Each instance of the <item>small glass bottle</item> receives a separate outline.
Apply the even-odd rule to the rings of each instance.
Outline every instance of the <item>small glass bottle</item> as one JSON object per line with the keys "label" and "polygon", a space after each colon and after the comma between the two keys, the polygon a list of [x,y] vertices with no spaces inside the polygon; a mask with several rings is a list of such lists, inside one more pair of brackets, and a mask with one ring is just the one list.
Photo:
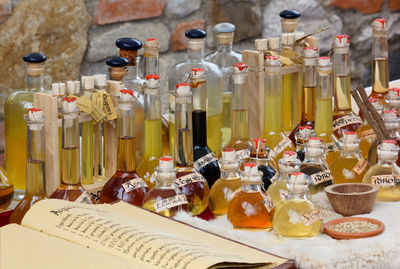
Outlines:
{"label": "small glass bottle", "polygon": [[181,191],[184,193],[188,200],[189,204],[189,210],[192,215],[198,215],[204,212],[208,206],[209,194],[209,187],[205,178],[193,168],[193,148],[192,125],[192,95],[190,91],[190,84],[186,83],[181,83],[177,85],[175,97],[175,130],[174,161],[177,171],[176,180],[175,182]]}
{"label": "small glass bottle", "polygon": [[158,39],[154,38],[147,38],[143,46],[144,50],[144,76],[151,75],[159,75],[159,51],[160,45]]}
{"label": "small glass bottle", "polygon": [[296,147],[296,151],[300,161],[304,161],[305,155],[305,145],[307,142],[309,137],[314,136],[316,136],[312,127],[307,125],[305,126],[300,126],[298,127],[298,131],[295,135]]}
{"label": "small glass bottle", "polygon": [[396,162],[398,159],[399,151],[399,147],[395,141],[391,140],[383,140],[381,144],[378,147],[378,163],[372,166],[366,173],[363,179],[363,183],[366,183],[376,185],[380,187],[377,198],[378,201],[400,201],[400,169]]}
{"label": "small glass bottle", "polygon": [[[207,181],[210,188],[220,176],[220,170],[216,156],[209,148],[207,142],[207,115],[206,108],[207,96],[206,85],[207,85],[205,77],[206,77],[205,70],[201,68],[193,68],[190,75],[190,82],[192,93],[192,115],[193,137],[194,166],[198,172],[199,171]],[[213,126],[209,127],[213,129]]]}
{"label": "small glass bottle", "polygon": [[164,157],[166,158],[160,158],[159,162],[159,166],[155,168],[156,178],[156,185],[152,188],[149,191],[144,198],[142,206],[144,208],[170,218],[173,218],[177,212],[182,210],[187,212],[188,208],[188,202],[186,197],[178,188],[175,184],[176,174],[176,168],[174,168],[172,158]]}
{"label": "small glass bottle", "polygon": [[310,182],[310,193],[314,194],[318,192],[323,191],[325,187],[334,184],[332,173],[329,169],[326,163],[324,153],[326,146],[323,144],[321,139],[317,137],[310,137],[306,145],[305,159],[300,168],[300,172],[301,172],[311,177]]}
{"label": "small glass bottle", "polygon": [[272,183],[268,188],[267,192],[271,197],[276,207],[280,205],[284,201],[287,199],[288,195],[287,182],[288,177],[289,179],[289,174],[295,172],[299,172],[301,163],[296,152],[292,151],[285,151],[282,159],[279,160],[280,173],[278,177]]}
{"label": "small glass bottle", "polygon": [[46,57],[42,54],[38,53],[30,53],[22,57],[26,64],[27,77],[26,78],[26,87],[23,89],[13,91],[7,98],[4,106],[5,120],[5,169],[8,173],[10,182],[14,185],[14,198],[18,200],[22,199],[25,192],[26,174],[27,130],[26,124],[24,120],[24,115],[27,114],[28,109],[33,107],[33,101],[35,92],[44,91],[43,84],[43,75],[45,68],[44,62],[46,61]]}
{"label": "small glass bottle", "polygon": [[127,66],[130,62],[125,58],[118,56],[115,57],[107,58],[106,63],[108,67],[109,65],[108,72],[109,76],[111,80],[124,82],[127,72]]}
{"label": "small glass bottle", "polygon": [[0,211],[4,210],[8,207],[12,200],[14,192],[14,188],[12,184],[9,182],[8,175],[4,169],[4,168],[0,166]]}
{"label": "small glass bottle", "polygon": [[46,192],[45,159],[46,154],[45,145],[45,137],[44,124],[45,120],[42,109],[32,108],[28,110],[28,115],[25,115],[25,119],[27,124],[27,140],[26,181],[26,192],[24,197],[18,204],[13,211],[10,217],[10,223],[15,223],[20,224],[25,214],[32,206],[36,202],[47,198]]}
{"label": "small glass bottle", "polygon": [[217,36],[217,50],[205,57],[205,60],[214,63],[220,67],[222,71],[223,75],[223,114],[222,137],[222,148],[226,145],[231,138],[231,106],[233,87],[232,75],[232,71],[231,67],[235,64],[241,62],[242,58],[241,54],[236,52],[232,50],[234,32],[236,28],[233,24],[226,22],[222,22],[214,26],[214,30]]}
{"label": "small glass bottle", "polygon": [[340,157],[337,159],[329,166],[336,184],[345,183],[361,183],[364,176],[369,167],[368,161],[362,157],[359,145],[360,145],[360,140],[357,136],[357,132],[346,131],[343,135],[340,142],[342,147],[340,151]]}
{"label": "small glass bottle", "polygon": [[[86,195],[81,183],[80,176],[80,167],[79,134],[79,110],[76,103],[76,98],[72,97],[67,97],[63,99],[62,122],[62,133],[61,158],[60,162],[61,166],[61,182],[59,186],[50,196],[50,198],[61,199],[71,201],[79,200]],[[94,203],[90,198],[87,203]]]}
{"label": "small glass bottle", "polygon": [[286,237],[313,237],[318,235],[321,233],[323,225],[322,217],[320,212],[309,199],[307,194],[308,192],[308,186],[309,182],[304,173],[299,172],[291,173],[287,181],[288,193],[288,198],[284,201],[276,208],[273,221],[273,230],[276,235]]}
{"label": "small glass bottle", "polygon": [[215,182],[210,191],[209,202],[209,206],[214,215],[220,216],[226,214],[228,209],[229,204],[234,194],[241,186],[241,182],[239,174],[240,168],[240,161],[237,157],[234,149],[229,148],[222,151],[222,157],[219,161],[221,168],[221,177]]}
{"label": "small glass bottle", "polygon": [[120,90],[120,94],[118,110],[118,120],[117,124],[118,132],[118,138],[117,171],[104,185],[100,195],[100,203],[111,203],[120,200],[130,203],[134,205],[141,206],[145,195],[149,189],[144,181],[144,180],[139,177],[136,171],[136,151],[135,122],[135,101],[134,92],[131,90]]}
{"label": "small glass bottle", "polygon": [[258,169],[256,163],[246,163],[244,166],[244,170],[241,174],[242,188],[232,199],[228,208],[227,217],[235,229],[242,229],[271,230],[272,226],[272,216],[274,212],[274,205],[270,196],[264,192],[262,186],[263,184],[261,180],[262,174]]}
{"label": "small glass bottle", "polygon": [[375,19],[372,24],[372,90],[371,97],[379,98],[382,105],[384,104],[384,98],[388,91],[389,85],[389,78],[388,55],[388,34],[387,19]]}

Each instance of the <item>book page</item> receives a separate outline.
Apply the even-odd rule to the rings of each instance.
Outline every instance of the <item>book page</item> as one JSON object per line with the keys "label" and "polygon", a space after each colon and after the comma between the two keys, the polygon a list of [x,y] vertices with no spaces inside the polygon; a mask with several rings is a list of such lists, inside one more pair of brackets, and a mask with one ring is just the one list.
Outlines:
{"label": "book page", "polygon": [[[119,203],[115,205],[89,205],[51,199],[38,202],[27,213],[22,221],[23,225],[66,240],[128,260],[156,268],[210,268],[215,265],[228,262],[242,264],[248,262],[256,263],[264,268],[286,262],[286,260],[246,247],[233,243],[228,240],[219,238],[215,240],[210,240],[215,236],[190,227],[175,221],[157,215],[140,208],[135,207],[125,203]],[[185,226],[185,233],[182,235],[181,226]],[[207,240],[198,238],[207,235]],[[220,240],[225,242],[215,245]],[[189,227],[193,232],[188,232]]]}

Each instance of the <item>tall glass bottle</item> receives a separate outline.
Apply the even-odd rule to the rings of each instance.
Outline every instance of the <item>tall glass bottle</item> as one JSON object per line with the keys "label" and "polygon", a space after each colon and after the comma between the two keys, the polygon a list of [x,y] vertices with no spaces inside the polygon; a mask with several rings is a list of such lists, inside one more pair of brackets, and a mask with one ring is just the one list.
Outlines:
{"label": "tall glass bottle", "polygon": [[301,172],[311,177],[309,189],[311,194],[314,194],[318,192],[323,191],[325,187],[334,184],[332,173],[329,169],[326,163],[324,154],[325,146],[320,138],[314,137],[310,137],[306,146],[306,150],[305,159],[300,168],[300,172]]}
{"label": "tall glass bottle", "polygon": [[127,67],[128,71],[125,80],[125,84],[126,88],[134,90],[135,97],[137,101],[135,103],[135,123],[136,153],[136,159],[139,164],[143,156],[144,150],[144,103],[143,86],[145,79],[139,76],[139,72],[140,56],[138,56],[138,50],[142,48],[142,43],[140,40],[133,38],[120,38],[116,40],[116,45],[120,50],[119,52],[120,56],[126,58],[129,62]]}
{"label": "tall glass bottle", "polygon": [[144,180],[139,177],[136,171],[136,136],[135,128],[137,128],[135,124],[135,101],[134,92],[131,90],[121,90],[120,94],[118,110],[118,120],[117,124],[118,132],[118,138],[117,171],[105,184],[101,192],[100,199],[100,203],[111,203],[120,200],[130,203],[134,205],[141,206],[148,188]]}
{"label": "tall glass bottle", "polygon": [[389,79],[388,56],[388,34],[387,19],[375,19],[372,24],[372,90],[371,97],[378,98],[380,99],[381,104],[384,104],[384,97],[387,93],[389,86]]}
{"label": "tall glass bottle", "polygon": [[[63,99],[62,122],[62,138],[61,161],[60,159],[61,167],[61,182],[59,186],[49,197],[52,198],[73,201],[80,199],[86,195],[81,183],[80,176],[80,157],[79,142],[80,138],[79,133],[79,110],[77,106],[76,98],[72,97],[67,97]],[[88,199],[87,203],[93,203],[92,199]]]}
{"label": "tall glass bottle", "polygon": [[362,122],[361,118],[354,114],[351,108],[350,87],[350,68],[349,51],[350,41],[348,35],[336,35],[333,45],[334,52],[333,63],[334,89],[334,100],[333,123],[333,130],[336,137],[340,138],[345,131],[356,131]]}
{"label": "tall glass bottle", "polygon": [[315,136],[315,133],[312,127],[310,126],[300,126],[298,131],[295,135],[296,147],[296,152],[301,162],[302,161],[303,161],[305,157],[305,147],[309,137],[314,136]]}
{"label": "tall glass bottle", "polygon": [[118,56],[116,57],[112,57],[107,59],[106,62],[107,66],[109,66],[108,71],[109,76],[111,80],[124,82],[126,74],[127,74],[127,66],[130,62],[125,58]]}
{"label": "tall glass bottle", "polygon": [[257,168],[257,163],[246,163],[244,166],[244,170],[241,174],[242,186],[241,190],[232,199],[228,208],[227,217],[235,229],[248,229],[271,230],[272,226],[272,218],[274,207],[274,205],[270,196],[263,191],[262,186],[262,180],[261,182],[262,173]]}
{"label": "tall glass bottle", "polygon": [[205,57],[205,60],[217,64],[221,68],[223,75],[223,114],[222,137],[222,144],[223,148],[229,140],[230,142],[231,136],[231,106],[233,86],[232,75],[232,71],[231,67],[235,64],[241,62],[242,58],[241,54],[236,52],[232,50],[234,32],[236,28],[233,24],[226,22],[222,22],[214,26],[214,30],[217,36],[217,50]]}
{"label": "tall glass bottle", "polygon": [[46,57],[42,54],[38,53],[31,53],[24,56],[23,59],[26,63],[26,69],[27,73],[26,82],[26,88],[12,92],[6,99],[4,110],[5,114],[5,168],[8,173],[10,181],[14,186],[15,190],[15,198],[19,200],[23,198],[25,190],[26,176],[27,129],[23,114],[27,113],[28,109],[33,107],[34,92],[43,91],[43,74],[45,67],[44,62],[46,61]]}
{"label": "tall glass bottle", "polygon": [[33,204],[40,200],[47,198],[46,192],[45,175],[45,157],[46,153],[45,146],[45,138],[44,125],[45,119],[41,109],[34,108],[30,108],[25,118],[27,125],[27,157],[26,164],[27,162],[26,171],[26,190],[25,195],[13,211],[10,217],[10,223],[15,223],[20,224],[27,211],[31,208]]}
{"label": "tall glass bottle", "polygon": [[209,201],[209,205],[212,212],[216,215],[223,215],[227,213],[228,207],[230,202],[233,197],[234,193],[241,187],[241,182],[239,174],[240,168],[240,160],[237,158],[235,150],[231,148],[227,148],[222,151],[222,157],[219,161],[221,166],[221,177],[215,182],[210,191]]}
{"label": "tall glass bottle", "polygon": [[205,178],[193,168],[193,147],[192,124],[192,96],[190,90],[190,84],[186,83],[179,83],[177,87],[175,98],[175,133],[174,156],[174,162],[177,169],[176,181],[175,182],[181,191],[184,193],[188,200],[189,204],[189,210],[192,215],[199,215],[207,208],[209,196],[209,187]]}
{"label": "tall glass bottle", "polygon": [[188,209],[188,202],[186,197],[178,188],[175,183],[176,175],[176,168],[174,168],[172,158],[164,158],[160,158],[159,162],[159,166],[155,168],[156,174],[156,185],[148,191],[143,201],[142,207],[152,211],[170,218],[173,218],[177,212],[182,210],[187,211]]}
{"label": "tall glass bottle", "polygon": [[207,116],[206,107],[207,94],[206,87],[206,77],[205,70],[201,68],[193,68],[190,75],[190,82],[192,93],[192,108],[193,144],[194,166],[207,180],[209,187],[211,187],[220,176],[220,169],[215,154],[210,149],[207,144],[207,125],[206,114]]}
{"label": "tall glass bottle", "polygon": [[139,164],[137,169],[138,175],[145,180],[148,186],[152,187],[157,182],[152,182],[151,176],[158,164],[158,161],[162,154],[161,111],[161,104],[159,76],[157,75],[146,75],[147,82],[144,89],[144,96],[145,104],[144,102],[145,118],[144,126],[145,148],[144,155],[142,160]]}
{"label": "tall glass bottle", "polygon": [[233,72],[232,74],[233,82],[231,106],[232,108],[231,115],[232,121],[231,126],[232,126],[231,130],[230,141],[226,144],[224,148],[232,148],[236,150],[238,155],[242,158],[248,157],[249,153],[249,149],[252,144],[249,135],[248,111],[249,107],[248,100],[248,88],[246,84],[247,82],[247,65],[243,63],[236,63],[233,67]]}
{"label": "tall glass bottle", "polygon": [[339,157],[338,142],[336,138],[333,133],[332,118],[332,101],[333,87],[332,64],[329,57],[320,57],[318,63],[316,70],[316,91],[315,132],[318,137],[322,139],[322,142],[326,145],[326,149],[325,153],[328,166],[335,160]]}
{"label": "tall glass bottle", "polygon": [[174,98],[175,90],[175,86],[179,83],[187,82],[189,78],[192,68],[202,68],[206,71],[207,77],[207,126],[213,126],[213,128],[208,128],[207,133],[207,140],[210,148],[218,157],[221,151],[222,135],[222,110],[223,75],[220,68],[215,64],[204,60],[204,51],[206,32],[199,29],[192,29],[184,33],[188,39],[188,58],[186,62],[180,63],[171,69],[169,73],[169,137],[170,153],[174,152],[174,144],[175,102]]}
{"label": "tall glass bottle", "polygon": [[294,147],[291,141],[282,131],[282,112],[281,108],[282,102],[280,68],[281,64],[277,56],[265,56],[266,62],[264,84],[264,128],[261,136],[266,140],[266,145],[271,149],[270,154],[276,163],[283,155],[283,151],[293,151]]}
{"label": "tall glass bottle", "polygon": [[309,182],[304,173],[298,172],[291,173],[287,181],[288,193],[288,198],[284,201],[276,208],[273,221],[273,229],[275,234],[279,236],[290,237],[311,237],[319,235],[321,233],[323,225],[322,217],[320,212],[308,198],[308,186]]}
{"label": "tall glass bottle", "polygon": [[299,159],[296,152],[292,151],[285,151],[282,159],[280,159],[278,163],[280,168],[280,173],[278,177],[272,183],[268,188],[267,192],[271,197],[276,207],[280,205],[284,201],[286,200],[288,196],[287,181],[289,177],[289,174],[295,172],[299,172],[300,170],[301,161]]}
{"label": "tall glass bottle", "polygon": [[[65,96],[65,91],[66,87],[65,83],[52,83],[52,95],[57,98],[58,115],[58,119],[61,119],[62,109],[62,101]],[[61,127],[59,127],[58,130],[58,137],[59,155],[59,160],[61,160]],[[59,177],[61,177],[61,167],[59,167]]]}

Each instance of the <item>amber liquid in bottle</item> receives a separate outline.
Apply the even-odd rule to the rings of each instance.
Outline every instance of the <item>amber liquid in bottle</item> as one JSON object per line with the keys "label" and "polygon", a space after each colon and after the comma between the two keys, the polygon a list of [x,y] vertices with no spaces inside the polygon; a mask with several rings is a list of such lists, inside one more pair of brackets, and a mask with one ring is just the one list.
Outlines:
{"label": "amber liquid in bottle", "polygon": [[11,201],[13,197],[14,189],[13,185],[8,182],[8,176],[4,169],[0,165],[0,210],[2,209],[6,209],[11,202]]}
{"label": "amber liquid in bottle", "polygon": [[388,90],[389,86],[388,67],[388,58],[375,58],[373,61],[373,68],[372,72],[373,76],[373,90],[371,94],[371,97],[382,99],[386,94]]}
{"label": "amber liquid in bottle", "polygon": [[[172,189],[152,189],[154,190],[150,190],[143,201],[143,203],[142,207],[151,211],[155,212],[154,204],[158,201],[162,200],[166,198],[176,196],[176,192]],[[186,211],[188,210],[188,206],[186,203],[185,205],[181,205],[172,207],[161,211],[157,213],[167,217],[171,218],[175,216],[177,212],[182,210]]]}

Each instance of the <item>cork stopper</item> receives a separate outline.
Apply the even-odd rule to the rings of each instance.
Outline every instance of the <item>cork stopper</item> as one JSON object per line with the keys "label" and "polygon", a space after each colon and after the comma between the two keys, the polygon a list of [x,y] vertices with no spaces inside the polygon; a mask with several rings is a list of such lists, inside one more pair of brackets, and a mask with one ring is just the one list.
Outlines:
{"label": "cork stopper", "polygon": [[383,118],[384,122],[389,121],[387,122],[394,121],[398,120],[397,115],[397,111],[393,110],[387,110],[383,112]]}
{"label": "cork stopper", "polygon": [[256,50],[261,51],[266,51],[268,47],[267,44],[267,39],[263,38],[261,39],[257,39],[255,40],[255,44]]}
{"label": "cork stopper", "polygon": [[220,23],[219,23],[214,26],[214,30],[217,34],[217,41],[219,44],[226,45],[233,43],[233,40],[234,32],[236,28],[232,23],[224,22]]}
{"label": "cork stopper", "polygon": [[304,173],[300,172],[292,172],[294,173],[290,173],[288,180],[287,178],[288,191],[292,193],[296,193],[299,194],[304,193],[308,191],[308,188],[309,182]]}
{"label": "cork stopper", "polygon": [[303,51],[303,57],[304,55],[303,61],[304,59],[304,65],[315,65],[318,55],[318,48],[312,47],[305,47]]}
{"label": "cork stopper", "polygon": [[80,81],[67,81],[66,87],[66,91],[67,95],[78,95],[80,91]]}
{"label": "cork stopper", "polygon": [[79,110],[77,106],[76,98],[74,97],[65,97],[62,101],[63,112],[65,113],[69,113],[78,112]]}
{"label": "cork stopper", "polygon": [[43,121],[44,119],[43,110],[38,108],[32,108],[28,109],[28,116],[30,121],[34,122],[39,121]]}
{"label": "cork stopper", "polygon": [[120,100],[125,101],[125,102],[132,101],[134,97],[134,94],[133,90],[129,89],[124,89],[120,90],[120,96],[119,94]]}
{"label": "cork stopper", "polygon": [[159,50],[160,46],[159,42],[157,38],[147,38],[143,46],[144,50],[144,56],[147,57],[158,57],[159,55]]}
{"label": "cork stopper", "polygon": [[399,147],[396,142],[397,141],[391,140],[383,140],[381,144],[378,147],[378,158],[381,159],[392,161],[396,161],[398,157]]}
{"label": "cork stopper", "polygon": [[202,68],[192,68],[191,71],[190,75],[191,79],[199,79],[204,77],[205,75],[205,70]]}
{"label": "cork stopper", "polygon": [[284,172],[288,173],[289,172],[295,172],[299,171],[301,162],[298,157],[297,153],[293,151],[286,151],[283,153],[283,157],[278,161],[279,168],[282,174],[282,172]]}
{"label": "cork stopper", "polygon": [[152,88],[160,87],[159,86],[159,80],[160,76],[158,75],[154,75],[155,74],[151,75],[146,75],[145,77],[147,81],[147,87]]}
{"label": "cork stopper", "polygon": [[318,66],[321,67],[325,67],[332,66],[331,59],[332,58],[328,57],[324,56],[325,57],[319,57],[318,62]]}
{"label": "cork stopper", "polygon": [[282,64],[281,63],[278,56],[266,56],[265,59],[266,65],[269,66],[274,66],[278,67]]}
{"label": "cork stopper", "polygon": [[343,150],[350,151],[358,150],[359,148],[360,140],[358,137],[356,132],[351,131],[347,131],[343,133],[343,137],[341,138],[342,142],[341,140]]}
{"label": "cork stopper", "polygon": [[95,78],[92,76],[83,76],[82,79],[82,89],[85,90],[93,90],[94,88],[95,82]]}
{"label": "cork stopper", "polygon": [[299,133],[302,138],[306,138],[310,137],[313,133],[313,128],[310,126],[300,126],[299,129]]}
{"label": "cork stopper", "polygon": [[190,95],[191,91],[190,90],[190,84],[188,83],[180,83],[176,85],[177,91],[176,89],[176,94],[179,96],[186,96]]}
{"label": "cork stopper", "polygon": [[236,155],[236,151],[232,148],[227,148],[222,151],[222,157],[219,161],[220,164],[222,169],[239,169],[240,165],[240,159],[239,161]]}
{"label": "cork stopper", "polygon": [[334,41],[334,53],[337,54],[347,54],[349,50],[350,42],[349,36],[347,35],[336,35]]}
{"label": "cork stopper", "polygon": [[172,169],[174,167],[173,160],[172,158],[168,157],[163,157],[159,159],[159,167],[163,169]]}
{"label": "cork stopper", "polygon": [[309,137],[306,146],[306,155],[312,156],[316,157],[322,155],[324,152],[325,147],[323,143],[322,144],[322,139],[321,139],[317,137]]}
{"label": "cork stopper", "polygon": [[242,174],[242,181],[249,181],[256,182],[260,182],[261,180],[262,173],[258,170],[258,165],[255,163],[245,163],[244,166],[244,170]]}
{"label": "cork stopper", "polygon": [[105,74],[97,74],[95,75],[94,76],[94,86],[97,88],[106,88],[107,75]]}
{"label": "cork stopper", "polygon": [[232,77],[235,84],[245,84],[246,82],[246,78],[248,70],[248,66],[246,64],[239,62],[241,63],[238,63],[234,64],[232,72]]}
{"label": "cork stopper", "polygon": [[285,47],[293,47],[294,43],[296,39],[296,37],[294,33],[290,32],[291,33],[282,33],[281,37],[282,45]]}
{"label": "cork stopper", "polygon": [[52,92],[53,96],[61,96],[65,95],[65,91],[66,87],[65,83],[52,83]]}
{"label": "cork stopper", "polygon": [[383,18],[378,18],[380,19],[376,19],[371,23],[373,35],[382,35],[382,34],[386,35],[388,33],[387,20]]}
{"label": "cork stopper", "polygon": [[280,48],[280,41],[279,37],[272,37],[267,39],[268,50],[276,52],[278,52]]}

